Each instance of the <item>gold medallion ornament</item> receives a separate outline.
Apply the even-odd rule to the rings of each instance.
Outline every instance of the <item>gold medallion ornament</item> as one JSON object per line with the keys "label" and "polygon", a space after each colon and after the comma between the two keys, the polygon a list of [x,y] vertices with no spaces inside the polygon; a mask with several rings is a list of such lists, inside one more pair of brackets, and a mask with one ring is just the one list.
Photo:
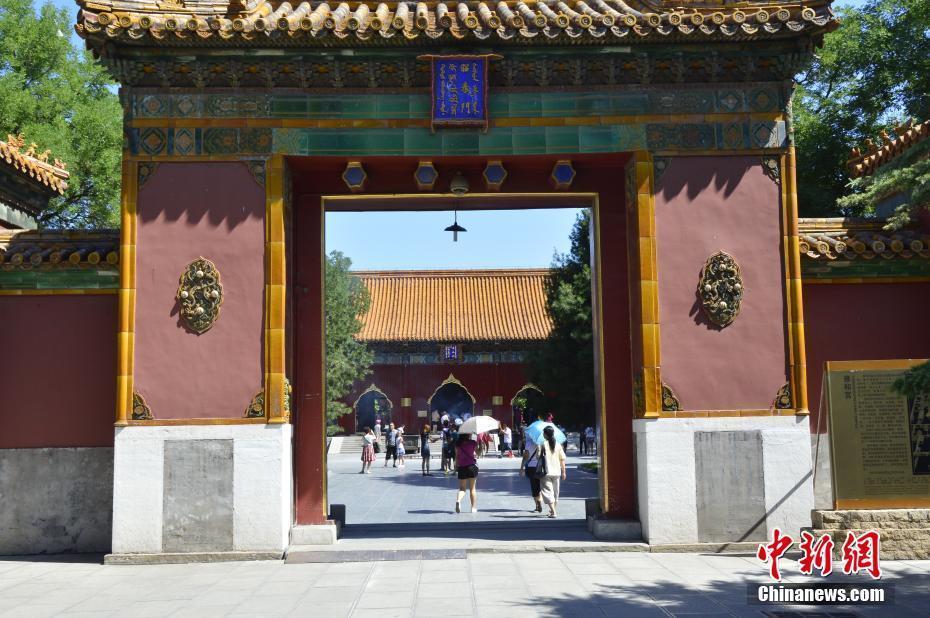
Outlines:
{"label": "gold medallion ornament", "polygon": [[189,264],[180,278],[177,299],[180,306],[180,316],[188,328],[198,334],[202,334],[211,328],[217,319],[223,299],[223,290],[220,280],[220,276],[213,262],[201,257]]}
{"label": "gold medallion ornament", "polygon": [[785,383],[779,390],[774,401],[774,408],[779,409],[792,409],[792,403],[790,383]]}
{"label": "gold medallion ornament", "polygon": [[680,411],[682,408],[678,398],[674,391],[668,385],[663,382],[662,385],[662,407],[663,411]]}
{"label": "gold medallion ornament", "polygon": [[735,319],[739,312],[744,290],[739,266],[731,254],[719,251],[708,258],[703,267],[697,291],[700,298],[705,315],[715,324],[720,327],[726,327]]}
{"label": "gold medallion ornament", "polygon": [[244,416],[248,418],[260,418],[265,416],[264,395],[264,391],[262,390],[257,393],[253,398],[246,410]]}
{"label": "gold medallion ornament", "polygon": [[150,408],[140,393],[133,392],[132,413],[132,420],[153,420],[154,418]]}

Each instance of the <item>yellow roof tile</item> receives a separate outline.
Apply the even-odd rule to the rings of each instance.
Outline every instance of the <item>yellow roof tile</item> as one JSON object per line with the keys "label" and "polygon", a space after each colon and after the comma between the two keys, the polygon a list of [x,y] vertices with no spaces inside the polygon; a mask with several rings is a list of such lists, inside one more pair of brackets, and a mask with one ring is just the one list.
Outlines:
{"label": "yellow roof tile", "polygon": [[552,323],[546,311],[545,284],[549,269],[495,270],[395,271],[357,271],[353,273],[361,279],[371,295],[371,308],[361,319],[364,325],[357,339],[367,342],[451,342],[538,341],[546,338],[552,329]]}

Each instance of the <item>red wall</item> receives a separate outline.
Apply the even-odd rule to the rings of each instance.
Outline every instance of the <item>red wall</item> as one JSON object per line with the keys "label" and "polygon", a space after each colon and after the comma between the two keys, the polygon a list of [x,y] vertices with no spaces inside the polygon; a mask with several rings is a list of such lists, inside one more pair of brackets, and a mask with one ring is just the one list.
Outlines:
{"label": "red wall", "polygon": [[[524,365],[516,363],[483,364],[439,365],[374,365],[372,374],[364,380],[354,383],[352,391],[342,400],[348,405],[353,405],[356,400],[371,384],[375,384],[393,404],[392,419],[395,424],[406,425],[408,432],[414,428],[418,429],[430,420],[417,417],[417,411],[429,409],[427,401],[432,394],[451,373],[475,397],[474,414],[481,414],[482,410],[491,409],[496,419],[511,424],[511,399],[528,383]],[[341,426],[348,432],[355,432],[355,414],[348,414],[341,419]],[[413,399],[410,407],[400,407],[401,399],[408,396]],[[492,405],[492,397],[499,394],[503,399],[503,405]]]}
{"label": "red wall", "polygon": [[816,432],[820,426],[821,386],[825,362],[843,360],[870,360],[930,358],[930,282],[914,283],[803,284],[803,293],[808,379],[808,398],[811,415],[811,431]]}
{"label": "red wall", "polygon": [[0,296],[0,324],[2,328],[3,361],[0,377],[0,448],[77,447],[101,447],[113,445],[116,398],[118,295]]}
{"label": "red wall", "polygon": [[[160,163],[138,194],[137,278],[134,389],[144,396],[156,419],[242,417],[253,396],[263,388],[262,364],[264,281],[264,230],[265,190],[253,178],[246,163]],[[216,263],[225,293],[218,320],[211,329],[200,335],[187,331],[179,317],[176,296],[180,276],[189,263],[202,256]]]}
{"label": "red wall", "polygon": [[[656,184],[656,216],[662,380],[676,392],[684,410],[768,409],[787,379],[784,276],[782,262],[780,187],[763,173],[760,157],[674,157]],[[702,268],[709,255],[721,250],[732,254],[740,266],[745,290],[739,316],[722,330],[705,318],[696,291]]]}

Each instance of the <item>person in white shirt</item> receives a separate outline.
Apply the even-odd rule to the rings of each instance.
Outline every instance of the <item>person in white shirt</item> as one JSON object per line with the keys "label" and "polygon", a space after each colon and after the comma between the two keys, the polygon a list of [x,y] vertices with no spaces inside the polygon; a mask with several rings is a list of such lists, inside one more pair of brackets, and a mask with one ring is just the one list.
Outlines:
{"label": "person in white shirt", "polygon": [[556,441],[553,426],[547,426],[543,432],[544,440],[538,447],[539,456],[545,458],[546,466],[546,476],[541,479],[541,496],[543,501],[549,508],[549,518],[557,518],[557,506],[560,489],[560,481],[566,479],[566,458],[564,449],[561,444]]}

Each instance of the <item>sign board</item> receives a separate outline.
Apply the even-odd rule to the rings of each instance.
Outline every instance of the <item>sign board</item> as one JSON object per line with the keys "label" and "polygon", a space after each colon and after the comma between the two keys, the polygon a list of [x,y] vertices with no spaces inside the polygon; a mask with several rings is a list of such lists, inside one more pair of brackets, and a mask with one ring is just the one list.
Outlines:
{"label": "sign board", "polygon": [[421,56],[431,62],[431,93],[432,97],[431,126],[433,130],[440,127],[474,127],[486,130],[488,126],[487,92],[488,82],[488,65],[491,59],[498,57],[494,55],[451,55],[449,56]]}
{"label": "sign board", "polygon": [[446,345],[441,347],[441,352],[442,360],[446,362],[455,362],[460,360],[461,356],[460,345]]}
{"label": "sign board", "polygon": [[834,509],[930,508],[930,392],[910,398],[897,394],[890,386],[909,368],[922,362],[918,360],[895,361],[850,361],[830,362],[826,364],[825,381],[828,409]]}

